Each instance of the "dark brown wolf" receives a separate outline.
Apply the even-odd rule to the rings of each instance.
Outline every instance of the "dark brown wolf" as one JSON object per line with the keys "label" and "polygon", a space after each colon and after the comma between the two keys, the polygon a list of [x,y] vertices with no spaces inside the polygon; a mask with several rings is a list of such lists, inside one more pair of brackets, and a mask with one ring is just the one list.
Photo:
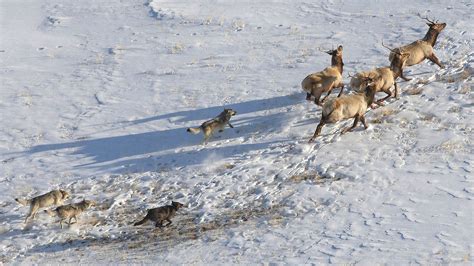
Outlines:
{"label": "dark brown wolf", "polygon": [[171,223],[171,218],[173,218],[178,210],[184,206],[183,204],[178,202],[172,201],[172,204],[156,208],[150,209],[147,212],[147,214],[142,220],[135,223],[134,226],[137,226],[143,224],[149,220],[155,222],[155,227],[163,228],[163,222],[165,221],[169,222],[164,226],[169,226],[172,222]]}

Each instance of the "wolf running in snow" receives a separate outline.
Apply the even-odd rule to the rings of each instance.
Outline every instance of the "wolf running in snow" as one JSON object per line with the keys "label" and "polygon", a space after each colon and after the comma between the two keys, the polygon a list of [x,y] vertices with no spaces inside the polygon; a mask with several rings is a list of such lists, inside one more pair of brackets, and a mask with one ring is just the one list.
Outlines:
{"label": "wolf running in snow", "polygon": [[231,117],[237,114],[237,112],[231,109],[224,109],[224,111],[222,112],[216,117],[201,124],[201,126],[188,128],[187,131],[193,134],[197,134],[203,131],[204,137],[204,143],[207,143],[209,139],[214,133],[216,131],[222,132],[227,124],[229,127],[233,128],[232,124],[230,124],[230,121]]}

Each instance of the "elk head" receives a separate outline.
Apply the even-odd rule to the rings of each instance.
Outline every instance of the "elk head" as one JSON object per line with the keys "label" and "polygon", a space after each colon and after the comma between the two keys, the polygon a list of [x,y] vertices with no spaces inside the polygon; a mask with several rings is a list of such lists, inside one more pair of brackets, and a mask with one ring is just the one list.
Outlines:
{"label": "elk head", "polygon": [[446,23],[439,23],[437,19],[436,21],[431,20],[426,16],[427,17],[423,17],[420,15],[419,14],[420,18],[421,18],[427,21],[427,23],[426,23],[430,28],[430,30],[434,30],[438,32],[438,33],[442,31],[446,26]]}
{"label": "elk head", "polygon": [[341,45],[339,45],[337,49],[327,50],[329,51],[324,51],[319,48],[320,51],[328,54],[332,56],[337,56],[342,57],[343,46]]}
{"label": "elk head", "polygon": [[337,49],[327,50],[329,51],[324,51],[319,48],[319,50],[330,55],[331,55],[331,65],[337,67],[340,73],[342,74],[344,64],[342,58],[343,46],[341,45],[339,45]]}

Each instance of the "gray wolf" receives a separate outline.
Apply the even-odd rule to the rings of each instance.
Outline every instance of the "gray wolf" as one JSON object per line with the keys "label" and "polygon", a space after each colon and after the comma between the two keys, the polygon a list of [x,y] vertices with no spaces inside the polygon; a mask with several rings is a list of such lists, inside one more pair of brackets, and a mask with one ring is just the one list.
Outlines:
{"label": "gray wolf", "polygon": [[202,123],[200,127],[190,128],[187,129],[187,131],[193,134],[197,134],[203,131],[204,137],[204,142],[207,143],[209,139],[214,133],[216,131],[222,132],[226,125],[229,125],[229,127],[233,128],[232,124],[230,124],[230,121],[231,117],[237,114],[237,112],[231,109],[224,109],[224,111],[222,112],[216,117],[203,123]]}
{"label": "gray wolf", "polygon": [[74,217],[76,223],[77,221],[77,216],[78,216],[87,209],[97,204],[93,201],[87,200],[83,200],[82,202],[76,203],[60,206],[53,210],[45,210],[45,212],[49,214],[51,216],[58,216],[60,219],[59,224],[60,222],[61,229],[63,228],[62,223],[65,220],[69,218],[68,224],[70,225],[72,224],[71,222]]}
{"label": "gray wolf", "polygon": [[25,220],[25,224],[31,217],[35,218],[38,211],[42,208],[48,207],[54,205],[58,205],[63,204],[63,201],[69,198],[69,194],[65,191],[61,190],[54,190],[47,193],[33,198],[28,200],[15,198],[17,202],[25,206],[30,204],[30,210]]}

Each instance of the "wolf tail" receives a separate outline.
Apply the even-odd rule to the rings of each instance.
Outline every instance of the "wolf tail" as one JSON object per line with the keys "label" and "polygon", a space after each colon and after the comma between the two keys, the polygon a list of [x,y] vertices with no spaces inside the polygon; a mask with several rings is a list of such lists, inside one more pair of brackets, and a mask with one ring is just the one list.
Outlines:
{"label": "wolf tail", "polygon": [[201,129],[201,127],[199,127],[191,128],[193,127],[189,128],[188,127],[187,132],[193,133],[191,134],[196,134],[200,133]]}
{"label": "wolf tail", "polygon": [[31,202],[31,200],[28,200],[15,198],[15,202],[16,201],[22,205],[23,205],[25,206],[30,204]]}
{"label": "wolf tail", "polygon": [[134,226],[142,225],[143,224],[147,221],[148,221],[148,213],[143,219],[135,223],[134,222]]}

